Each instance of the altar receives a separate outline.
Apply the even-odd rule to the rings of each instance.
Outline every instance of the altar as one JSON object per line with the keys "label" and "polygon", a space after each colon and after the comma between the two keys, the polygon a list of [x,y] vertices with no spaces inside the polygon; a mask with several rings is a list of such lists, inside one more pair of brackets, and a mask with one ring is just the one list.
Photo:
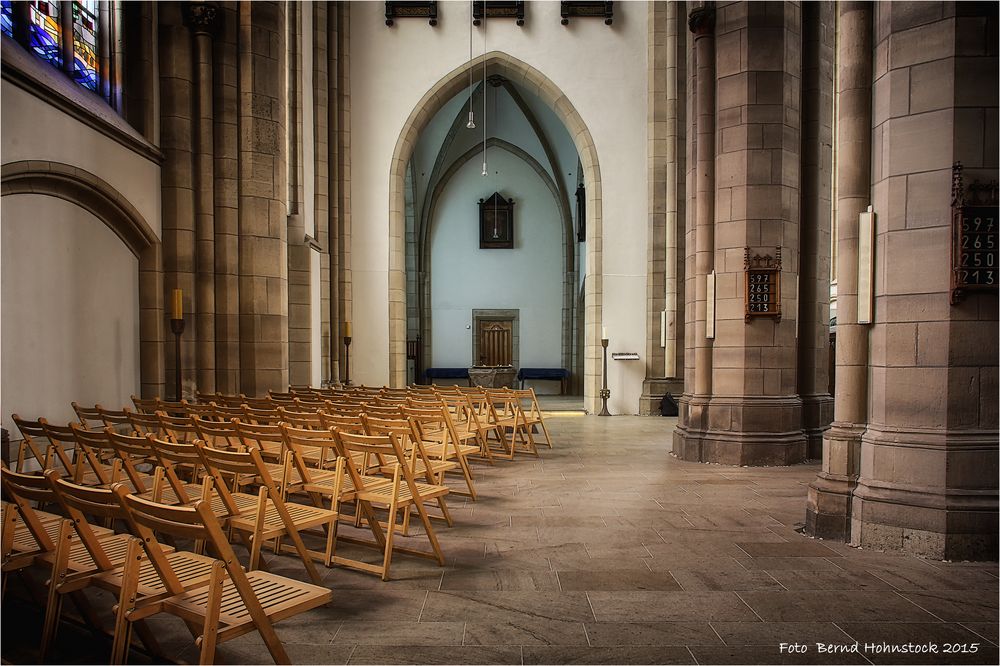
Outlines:
{"label": "altar", "polygon": [[470,367],[468,370],[470,385],[485,388],[493,388],[510,387],[514,386],[516,372],[513,366],[501,366],[497,367]]}

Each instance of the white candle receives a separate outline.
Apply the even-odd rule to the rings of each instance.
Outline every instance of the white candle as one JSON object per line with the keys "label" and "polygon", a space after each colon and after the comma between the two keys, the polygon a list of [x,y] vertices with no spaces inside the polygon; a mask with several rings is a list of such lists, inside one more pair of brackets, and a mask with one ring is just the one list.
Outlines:
{"label": "white candle", "polygon": [[608,339],[607,331],[606,327],[602,327],[602,339]]}

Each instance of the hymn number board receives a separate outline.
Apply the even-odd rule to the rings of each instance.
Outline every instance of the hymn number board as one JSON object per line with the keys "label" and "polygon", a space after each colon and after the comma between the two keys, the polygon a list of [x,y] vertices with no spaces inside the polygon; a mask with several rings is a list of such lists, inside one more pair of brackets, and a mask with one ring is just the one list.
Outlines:
{"label": "hymn number board", "polygon": [[780,298],[781,250],[779,246],[774,256],[769,255],[751,254],[750,248],[745,248],[745,321],[750,322],[753,317],[774,317],[779,321],[781,316]]}
{"label": "hymn number board", "polygon": [[1000,280],[1000,242],[998,238],[998,200],[996,182],[984,183],[974,182],[967,189],[962,181],[961,164],[953,167],[952,287],[951,303],[956,304],[966,290],[996,290]]}

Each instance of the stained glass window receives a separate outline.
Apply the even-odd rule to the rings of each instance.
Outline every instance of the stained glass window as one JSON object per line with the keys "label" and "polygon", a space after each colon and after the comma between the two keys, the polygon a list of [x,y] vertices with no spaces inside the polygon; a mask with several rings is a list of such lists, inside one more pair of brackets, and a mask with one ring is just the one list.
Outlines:
{"label": "stained glass window", "polygon": [[30,0],[30,47],[37,55],[58,67],[62,68],[62,61],[59,44],[60,32],[59,3],[42,0]]}
{"label": "stained glass window", "polygon": [[73,76],[78,83],[96,92],[98,84],[97,74],[98,68],[97,26],[98,6],[98,0],[85,0],[81,2],[73,2],[73,45],[74,61]]}
{"label": "stained glass window", "polygon": [[3,0],[0,3],[0,9],[2,9],[2,14],[0,14],[0,27],[2,27],[2,32],[10,37],[13,37],[13,24],[12,5],[11,0]]}

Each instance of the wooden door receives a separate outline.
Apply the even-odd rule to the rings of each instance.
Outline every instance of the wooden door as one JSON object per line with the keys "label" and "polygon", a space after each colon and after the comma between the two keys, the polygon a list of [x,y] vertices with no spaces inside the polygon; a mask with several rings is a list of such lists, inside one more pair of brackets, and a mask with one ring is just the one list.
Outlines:
{"label": "wooden door", "polygon": [[513,320],[479,320],[477,333],[479,358],[476,365],[491,367],[500,366],[511,366],[513,355]]}

